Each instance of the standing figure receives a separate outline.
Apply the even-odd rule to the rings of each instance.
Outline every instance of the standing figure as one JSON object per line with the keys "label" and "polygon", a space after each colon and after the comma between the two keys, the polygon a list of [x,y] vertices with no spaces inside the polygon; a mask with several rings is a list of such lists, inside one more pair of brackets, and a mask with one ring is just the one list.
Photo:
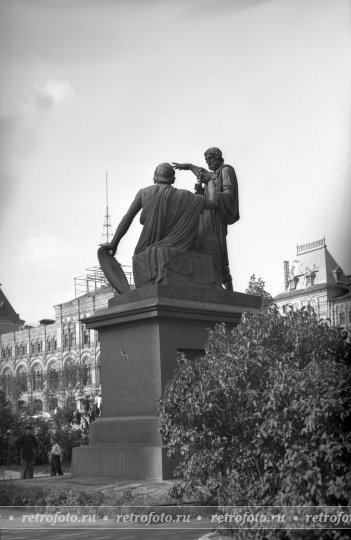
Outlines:
{"label": "standing figure", "polygon": [[75,418],[78,425],[79,427],[81,423],[81,416],[82,416],[80,411],[78,409],[75,414]]}
{"label": "standing figure", "polygon": [[62,450],[56,438],[52,437],[51,440],[52,449],[49,453],[49,457],[51,468],[51,476],[62,475],[63,475],[63,473],[61,467]]}
{"label": "standing figure", "polygon": [[99,393],[96,397],[96,402],[97,408],[99,412],[98,411],[98,416],[102,415],[101,414],[101,412],[102,398],[101,393]]}
{"label": "standing figure", "polygon": [[38,442],[34,436],[32,426],[26,426],[24,435],[23,435],[15,441],[15,445],[21,449],[21,478],[26,479],[33,478],[34,454],[38,447]]}
{"label": "standing figure", "polygon": [[84,409],[84,415],[87,416],[89,415],[90,409],[90,396],[88,395],[86,395],[83,401]]}
{"label": "standing figure", "polygon": [[239,220],[239,210],[238,185],[235,171],[233,167],[224,163],[221,150],[215,147],[211,147],[204,152],[205,160],[209,168],[212,173],[190,163],[172,163],[175,169],[192,171],[198,178],[198,179],[206,184],[205,189],[205,197],[208,189],[208,183],[211,179],[215,182],[218,198],[218,202],[216,208],[205,209],[200,216],[198,236],[199,248],[201,252],[212,254],[216,264],[221,273],[223,286],[229,290],[233,290],[232,279],[230,272],[226,238],[227,234],[227,226],[234,223]]}

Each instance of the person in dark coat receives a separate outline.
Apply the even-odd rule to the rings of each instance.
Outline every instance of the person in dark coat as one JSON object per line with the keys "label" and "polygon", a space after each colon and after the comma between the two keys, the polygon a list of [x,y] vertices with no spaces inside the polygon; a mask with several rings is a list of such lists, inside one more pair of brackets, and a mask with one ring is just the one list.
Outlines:
{"label": "person in dark coat", "polygon": [[21,449],[21,479],[28,479],[33,478],[33,474],[34,456],[36,451],[38,447],[38,442],[34,435],[32,426],[26,426],[24,435],[23,435],[16,440],[15,445]]}
{"label": "person in dark coat", "polygon": [[75,418],[78,425],[79,427],[81,423],[81,414],[79,410],[77,410],[75,414]]}

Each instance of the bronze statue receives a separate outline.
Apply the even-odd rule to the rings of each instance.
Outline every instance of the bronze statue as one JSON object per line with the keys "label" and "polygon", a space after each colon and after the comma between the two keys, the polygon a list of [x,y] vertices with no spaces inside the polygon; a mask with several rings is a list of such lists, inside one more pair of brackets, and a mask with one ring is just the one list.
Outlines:
{"label": "bronze statue", "polygon": [[[234,168],[224,163],[221,150],[215,147],[211,147],[204,152],[205,160],[211,172],[190,163],[172,163],[175,169],[192,171],[198,178],[196,189],[197,194],[203,192],[207,196],[209,181],[211,180],[216,184],[217,198],[217,204],[203,211],[199,220],[198,243],[199,250],[203,253],[211,253],[215,261],[215,265],[219,268],[221,273],[223,286],[229,290],[233,290],[232,279],[229,268],[229,263],[226,238],[227,234],[227,226],[234,223],[239,220],[238,184]],[[204,190],[201,188],[202,183],[206,184]]]}
{"label": "bronze statue", "polygon": [[[156,167],[154,175],[154,185],[143,188],[138,192],[129,209],[119,224],[111,242],[102,245],[99,251],[105,250],[114,255],[120,241],[128,230],[135,216],[141,210],[140,220],[143,228],[133,256],[133,267],[134,279],[136,287],[160,283],[164,281],[169,268],[180,274],[187,275],[193,273],[191,256],[183,257],[194,250],[200,216],[204,209],[216,208],[218,203],[217,191],[213,179],[208,179],[205,196],[194,194],[187,190],[177,189],[172,186],[175,180],[175,170],[169,163],[162,163]],[[201,262],[201,272],[204,276],[204,283],[214,282],[213,273],[210,268],[204,268]]]}

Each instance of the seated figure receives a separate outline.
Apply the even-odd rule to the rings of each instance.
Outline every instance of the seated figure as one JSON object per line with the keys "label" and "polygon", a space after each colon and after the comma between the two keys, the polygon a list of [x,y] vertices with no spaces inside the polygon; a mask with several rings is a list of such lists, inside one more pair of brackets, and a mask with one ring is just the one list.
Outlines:
{"label": "seated figure", "polygon": [[140,220],[143,228],[133,256],[133,269],[135,285],[139,287],[157,283],[169,284],[172,280],[178,282],[176,276],[183,278],[179,282],[188,281],[218,286],[220,279],[214,267],[211,256],[195,252],[196,240],[200,215],[205,208],[214,208],[217,203],[217,192],[211,179],[208,183],[208,188],[205,196],[194,194],[187,190],[177,189],[172,186],[175,180],[175,170],[169,163],[162,163],[156,167],[154,175],[154,184],[141,189],[137,194],[129,209],[119,224],[111,243],[102,244],[102,248],[107,250],[114,256],[121,239],[125,235],[137,213],[141,211]]}

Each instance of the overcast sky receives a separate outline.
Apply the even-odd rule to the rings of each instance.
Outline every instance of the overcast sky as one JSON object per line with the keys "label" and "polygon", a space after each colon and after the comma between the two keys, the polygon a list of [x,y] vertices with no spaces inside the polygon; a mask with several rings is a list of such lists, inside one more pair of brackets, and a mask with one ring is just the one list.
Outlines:
{"label": "overcast sky", "polygon": [[[351,99],[350,62],[350,0],[0,0],[1,98],[1,221],[0,252],[2,289],[20,316],[28,322],[54,316],[53,306],[74,298],[74,277],[84,274],[86,268],[97,264],[96,251],[101,238],[105,212],[105,170],[109,177],[109,208],[114,229],[139,189],[151,183],[156,164],[166,161],[188,161],[205,166],[203,153],[209,146],[221,147],[226,162],[235,166],[239,183],[241,221],[229,227],[228,245],[235,290],[244,291],[252,272],[264,279],[268,290],[275,295],[283,285],[283,259],[294,259],[296,245],[326,237],[327,246],[345,273],[351,273],[350,103]],[[118,260],[129,265],[141,228],[137,220],[119,246]],[[193,189],[194,177],[190,172],[177,171],[176,187]]]}

